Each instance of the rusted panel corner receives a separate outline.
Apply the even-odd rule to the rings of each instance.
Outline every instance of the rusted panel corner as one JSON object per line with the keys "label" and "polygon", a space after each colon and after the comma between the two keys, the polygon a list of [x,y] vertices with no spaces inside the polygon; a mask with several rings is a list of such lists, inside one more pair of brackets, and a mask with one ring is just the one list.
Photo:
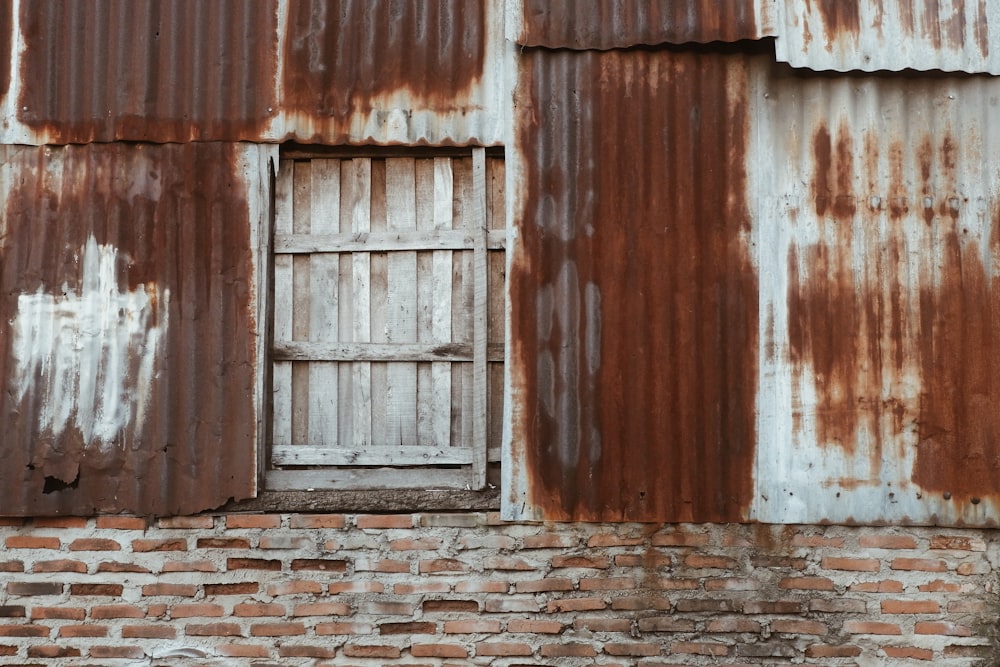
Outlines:
{"label": "rusted panel corner", "polygon": [[0,489],[4,489],[3,513],[33,515],[126,512],[150,515],[194,513],[254,494],[256,339],[253,327],[253,271],[247,192],[238,161],[238,144],[104,145],[5,149],[2,269],[0,276],[0,330],[4,344],[0,364],[6,390],[0,394],[0,417],[5,425],[4,465],[0,470]]}
{"label": "rusted panel corner", "polygon": [[757,278],[748,239],[751,224],[746,179],[749,133],[748,56],[681,50],[585,52],[539,50],[522,56],[517,105],[517,150],[523,163],[514,223],[519,241],[509,276],[513,413],[514,478],[526,504],[512,513],[558,520],[746,521],[752,494],[756,438],[755,415],[757,376],[758,314]]}

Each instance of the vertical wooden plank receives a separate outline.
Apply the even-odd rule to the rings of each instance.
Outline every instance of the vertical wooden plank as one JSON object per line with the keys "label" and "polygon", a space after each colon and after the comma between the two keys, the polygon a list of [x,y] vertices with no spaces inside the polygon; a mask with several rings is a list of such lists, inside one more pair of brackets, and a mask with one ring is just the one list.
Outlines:
{"label": "vertical wooden plank", "polygon": [[[453,253],[449,251],[434,251],[432,258],[432,340],[438,344],[452,341],[452,271]],[[431,363],[431,395],[430,400],[433,417],[431,427],[433,444],[442,447],[451,445],[468,446],[451,438],[451,409],[452,363]],[[453,174],[451,158],[434,158],[433,163],[433,176],[434,230],[452,230],[453,208]]]}
{"label": "vertical wooden plank", "polygon": [[[292,375],[292,364],[288,362],[274,362],[272,370],[272,437],[275,445],[290,445],[292,441],[291,427]],[[276,254],[274,258],[274,313],[273,336],[275,342],[288,342],[292,337],[292,255]],[[294,177],[294,161],[285,161],[280,164],[275,185],[275,233],[292,233],[292,185]]]}
{"label": "vertical wooden plank", "polygon": [[[309,290],[310,260],[309,256],[294,256],[292,266],[292,339],[298,341],[309,340],[310,294]],[[308,444],[309,397],[309,362],[292,362],[292,444]],[[308,233],[311,225],[311,165],[309,161],[297,161],[295,165],[294,178],[292,186],[292,233]]]}
{"label": "vertical wooden plank", "polygon": [[[417,341],[421,343],[434,342],[434,296],[433,251],[416,252],[417,296]],[[434,413],[432,364],[428,362],[417,363],[416,401],[417,445],[437,445],[434,435]],[[434,233],[434,161],[430,158],[420,158],[415,161],[415,188],[416,228],[420,231]]]}
{"label": "vertical wooden plank", "polygon": [[[366,448],[372,441],[372,399],[373,393],[371,364],[367,362],[354,362],[353,366],[351,399],[352,445],[358,448]],[[351,260],[352,268],[352,340],[356,342],[371,342],[371,253],[353,253]],[[351,230],[355,233],[365,233],[371,231],[372,181],[372,166],[370,158],[357,158],[351,161],[350,169],[351,183]]]}
{"label": "vertical wooden plank", "polygon": [[[504,250],[492,250],[488,252],[489,264],[488,293],[489,301],[488,340],[491,347],[496,346],[503,347],[505,335],[505,281],[506,259]],[[489,425],[487,439],[487,451],[499,447],[502,439],[504,383],[503,363],[492,361],[489,365],[489,379],[487,396]],[[505,230],[505,163],[503,158],[492,157],[487,160],[487,170],[488,196],[487,217],[488,229]]]}
{"label": "vertical wooden plank", "polygon": [[[334,253],[318,253],[310,257],[310,321],[309,340],[315,342],[336,342],[339,336],[339,283],[340,257]],[[309,379],[308,438],[310,445],[336,445],[338,433],[338,364],[330,362],[311,362],[309,366]],[[312,163],[311,184],[311,234],[336,233],[340,231],[340,179],[339,160],[313,159]]]}
{"label": "vertical wooden plank", "polygon": [[485,148],[473,148],[473,176],[472,227],[474,242],[474,296],[473,399],[473,458],[471,487],[475,490],[484,488],[486,483],[487,397],[488,294],[487,289],[488,267],[487,253],[486,182]]}
{"label": "vertical wooden plank", "polygon": [[[354,380],[355,364],[341,362],[338,366],[338,428],[337,441],[339,446],[350,447],[355,445],[354,434],[354,400],[355,391]],[[354,341],[354,254],[340,255],[338,286],[338,340],[347,342]],[[353,231],[355,196],[355,163],[349,159],[338,160],[340,177],[340,208],[339,217],[342,232]]]}
{"label": "vertical wooden plank", "polygon": [[[370,341],[378,343],[388,342],[387,310],[388,280],[387,253],[383,252],[371,253],[370,272]],[[383,362],[371,363],[371,445],[382,446],[391,444],[387,434],[387,420],[389,397],[388,393],[387,374],[388,365]],[[386,232],[386,163],[384,159],[373,159],[371,163],[371,212],[370,225],[373,232]]]}
{"label": "vertical wooden plank", "polygon": [[[387,330],[386,341],[392,343],[416,343],[417,325],[417,264],[416,251],[389,252],[387,267]],[[414,445],[417,441],[417,421],[416,398],[417,371],[416,364],[411,362],[393,362],[388,366],[387,377],[388,400],[387,429],[387,445]],[[411,158],[391,158],[386,160],[386,217],[387,231],[412,231],[416,229],[415,161]]]}
{"label": "vertical wooden plank", "polygon": [[[472,275],[473,253],[469,251],[453,252],[452,271],[452,336],[454,342],[472,345],[473,341],[473,311],[474,295]],[[472,363],[457,363],[452,365],[452,405],[451,432],[452,441],[466,447],[474,446],[472,438]],[[466,229],[470,224],[471,212],[468,205],[471,201],[472,185],[472,167],[471,158],[453,159],[453,228]]]}

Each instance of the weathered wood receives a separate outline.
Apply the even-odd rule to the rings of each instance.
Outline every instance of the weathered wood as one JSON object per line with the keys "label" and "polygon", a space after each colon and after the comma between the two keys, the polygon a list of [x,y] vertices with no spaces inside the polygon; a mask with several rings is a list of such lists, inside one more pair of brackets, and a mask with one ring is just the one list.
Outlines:
{"label": "weathered wood", "polygon": [[[387,316],[388,274],[388,262],[386,253],[371,253],[371,274],[370,281],[371,341],[383,343],[389,342]],[[372,363],[371,368],[371,404],[372,422],[370,443],[376,445],[388,443],[388,402],[387,363]],[[386,231],[386,167],[385,160],[372,160],[371,230],[380,233]]]}
{"label": "weathered wood", "polygon": [[[472,250],[476,241],[469,232],[464,230],[432,231],[417,230],[415,231],[395,231],[383,233],[347,234],[276,234],[274,240],[276,252],[290,254],[345,253],[364,251],[373,252],[448,250]],[[494,229],[488,237],[488,248],[493,249],[502,249],[505,244],[505,235]]]}
{"label": "weathered wood", "polygon": [[[352,427],[350,444],[355,447],[366,447],[372,442],[372,389],[371,364],[367,362],[358,362],[353,364],[351,391],[352,403],[351,417]],[[351,333],[353,342],[366,342],[371,340],[371,325],[370,288],[371,266],[370,252],[357,252],[352,257],[352,299],[351,314],[353,326]],[[371,193],[372,175],[371,160],[367,158],[351,160],[351,231],[357,233],[365,233],[371,231]]]}
{"label": "weathered wood", "polygon": [[[432,338],[435,343],[443,343],[452,341],[452,263],[453,253],[448,251],[435,251],[432,256],[431,282],[432,301]],[[432,423],[433,442],[440,445],[452,444],[451,435],[452,402],[451,395],[453,369],[451,364],[435,363],[431,365],[431,377],[430,400],[433,412]],[[434,158],[433,163],[433,226],[436,234],[452,234],[453,208],[453,174],[451,158]],[[471,346],[467,352],[471,361]],[[464,234],[462,230],[456,232]]]}
{"label": "weathered wood", "polygon": [[[422,251],[416,253],[417,287],[417,342],[422,343],[434,343],[434,308],[433,253]],[[441,442],[435,439],[433,427],[435,416],[433,398],[432,365],[426,362],[417,363],[416,392],[417,445],[440,447],[449,445],[447,441]],[[434,160],[421,159],[415,161],[415,187],[416,225],[418,233],[424,231],[434,235]]]}
{"label": "weathered wood", "polygon": [[471,489],[469,472],[465,469],[457,468],[345,468],[332,467],[323,469],[291,470],[273,470],[268,472],[265,478],[268,488],[275,490],[296,490],[332,488],[347,490],[358,489],[412,488],[423,489]]}
{"label": "weathered wood", "polygon": [[371,446],[363,449],[353,449],[334,447],[318,447],[292,444],[292,446],[274,447],[272,460],[277,465],[321,466],[326,465],[349,466],[386,466],[466,465],[471,463],[473,458],[472,448],[412,446],[388,447]]}
{"label": "weathered wood", "polygon": [[[292,363],[277,361],[272,365],[272,437],[275,444],[287,445],[292,443],[291,423],[292,409]],[[287,255],[276,255],[274,259],[274,274],[273,339],[277,342],[291,341],[292,336],[292,257]],[[275,187],[275,233],[292,232],[292,186],[294,174],[294,162],[285,162],[277,173]]]}
{"label": "weathered wood", "polygon": [[[297,256],[293,258],[292,271],[292,340],[308,340],[310,331],[310,257]],[[310,370],[307,364],[292,363],[292,441],[306,441],[308,435],[309,413],[309,378]],[[311,227],[311,180],[312,164],[308,161],[299,161],[294,163],[292,214],[292,231],[299,233],[307,233]]]}
{"label": "weathered wood", "polygon": [[473,148],[473,202],[474,220],[470,227],[477,224],[476,245],[474,252],[474,299],[473,402],[473,441],[475,445],[472,466],[472,489],[482,489],[486,483],[487,438],[488,434],[487,373],[487,353],[488,337],[487,322],[489,305],[487,286],[488,275],[486,197],[486,176],[485,153],[482,148]]}
{"label": "weathered wood", "polygon": [[[400,489],[384,488],[361,490],[332,490],[319,488],[294,490],[265,490],[256,498],[227,504],[219,510],[226,513],[276,513],[287,512],[291,509],[300,512],[339,512],[378,513],[429,511],[498,511],[500,504],[498,483],[494,482],[493,486],[479,491],[467,491],[463,489]],[[297,475],[296,470],[288,475]]]}

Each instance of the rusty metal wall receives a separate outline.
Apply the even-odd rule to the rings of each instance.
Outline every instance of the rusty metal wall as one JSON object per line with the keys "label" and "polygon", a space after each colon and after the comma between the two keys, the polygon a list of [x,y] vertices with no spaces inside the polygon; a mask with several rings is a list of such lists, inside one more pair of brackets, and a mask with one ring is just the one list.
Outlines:
{"label": "rusty metal wall", "polygon": [[778,60],[788,62],[794,66],[816,70],[859,71],[937,70],[1000,74],[1000,4],[992,0],[780,0],[772,10]]}
{"label": "rusty metal wall", "polygon": [[257,384],[258,353],[256,272],[252,217],[260,208],[255,146],[209,143],[158,145],[116,143],[81,146],[0,148],[0,189],[4,203],[0,225],[0,374],[5,384],[0,396],[0,420],[4,425],[0,489],[4,489],[0,514],[87,514],[125,511],[140,514],[192,513],[256,493]]}
{"label": "rusty metal wall", "polygon": [[209,141],[301,142],[331,144],[497,145],[503,137],[503,2],[454,0],[403,2],[396,0],[302,0],[284,3],[273,0],[100,0],[71,4],[56,0],[7,0],[12,21],[0,22],[0,33],[11,42],[0,46],[14,67],[14,84],[5,101],[7,120],[0,132],[2,143],[47,144],[128,141],[170,142]]}
{"label": "rusty metal wall", "polygon": [[994,525],[1000,518],[1000,489],[995,472],[1000,466],[1000,215],[1000,134],[995,123],[1000,96],[1000,80],[991,77],[885,76],[802,77],[780,66],[761,82],[756,186],[761,198],[755,225],[760,256],[762,320],[767,321],[761,380],[755,519],[774,522],[923,523]]}
{"label": "rusty metal wall", "polygon": [[512,223],[515,241],[509,271],[509,390],[513,398],[504,493],[506,511],[519,518],[606,520],[734,521],[747,518],[753,484],[758,333],[757,276],[748,239],[752,219],[745,174],[751,120],[747,106],[750,69],[757,56],[701,50],[531,51],[522,53],[516,101],[516,181]]}
{"label": "rusty metal wall", "polygon": [[758,39],[766,35],[758,18],[761,12],[760,0],[621,0],[614,2],[603,0],[523,0],[523,24],[518,42],[526,46],[538,46],[551,48],[588,49],[604,50],[642,45],[651,46],[667,43],[680,44],[692,42],[701,43],[720,41],[729,42]]}

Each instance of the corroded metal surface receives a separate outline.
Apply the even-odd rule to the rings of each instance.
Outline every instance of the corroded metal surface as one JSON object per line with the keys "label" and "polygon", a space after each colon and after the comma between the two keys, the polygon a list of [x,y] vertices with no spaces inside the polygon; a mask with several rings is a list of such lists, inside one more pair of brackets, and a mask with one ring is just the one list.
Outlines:
{"label": "corroded metal surface", "polygon": [[774,10],[777,58],[794,66],[817,70],[868,71],[934,70],[1000,74],[1000,4],[992,0],[878,0],[873,2],[854,0],[780,0]]}
{"label": "corroded metal surface", "polygon": [[605,0],[523,0],[524,22],[518,42],[528,46],[540,46],[550,48],[590,49],[602,50],[643,45],[650,46],[668,43],[679,44],[693,42],[701,43],[758,39],[765,35],[758,19],[760,1],[750,0],[620,0],[613,2]]}
{"label": "corroded metal surface", "polygon": [[255,493],[256,388],[257,346],[253,252],[245,153],[257,150],[230,144],[201,143],[181,145],[101,145],[58,147],[4,147],[0,179],[4,203],[0,249],[0,373],[5,383],[0,399],[4,438],[0,483],[4,514],[85,514],[126,511],[141,514],[176,514],[208,509]]}
{"label": "corroded metal surface", "polygon": [[750,127],[748,73],[753,58],[742,54],[664,50],[588,52],[532,50],[522,55],[516,105],[518,175],[513,220],[516,242],[509,274],[512,423],[507,444],[512,453],[505,502],[507,515],[553,519],[606,520],[728,521],[746,519],[752,492],[757,372],[757,280],[748,239],[751,221],[745,174]]}
{"label": "corroded metal surface", "polygon": [[1000,82],[987,77],[798,77],[780,69],[765,84],[766,101],[757,120],[770,158],[760,163],[762,203],[755,225],[760,236],[762,320],[768,323],[765,360],[761,381],[761,414],[755,519],[778,522],[902,522],[991,525],[998,520],[1000,492],[995,473],[1000,465],[1000,365],[997,354],[1000,314],[1000,177],[994,156],[1000,153],[1000,138],[993,127]]}
{"label": "corroded metal surface", "polygon": [[362,0],[301,0],[281,4],[276,0],[163,0],[97,0],[85,3],[66,3],[53,0],[11,0],[19,28],[0,19],[1,49],[17,67],[2,138],[5,143],[79,143],[123,140],[157,142],[220,141],[276,142],[291,139],[307,143],[352,144],[496,145],[502,140],[503,30],[502,2]]}

